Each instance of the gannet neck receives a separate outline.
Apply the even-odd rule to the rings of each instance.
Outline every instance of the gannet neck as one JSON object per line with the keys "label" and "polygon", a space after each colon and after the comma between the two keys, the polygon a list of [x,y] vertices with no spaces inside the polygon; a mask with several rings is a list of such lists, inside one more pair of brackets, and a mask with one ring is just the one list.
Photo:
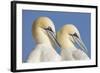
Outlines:
{"label": "gannet neck", "polygon": [[71,39],[70,39],[68,34],[64,32],[63,32],[60,30],[57,34],[57,39],[60,44],[62,49],[66,49],[75,48],[75,47],[72,42]]}
{"label": "gannet neck", "polygon": [[56,52],[54,48],[56,46],[54,46],[57,41],[56,40],[55,32],[55,28],[54,24],[50,18],[46,17],[41,17],[37,18],[33,23],[32,28],[32,34],[34,39],[36,43],[36,48],[34,48],[34,52],[33,50],[29,57],[29,60],[27,61],[32,62],[41,62],[44,61],[42,62],[47,61],[60,61],[61,59],[61,58],[57,52]]}
{"label": "gannet neck", "polygon": [[42,29],[38,27],[36,27],[34,28],[34,32],[33,36],[37,44],[46,44],[51,45],[51,41],[49,37],[48,36],[47,32]]}
{"label": "gannet neck", "polygon": [[71,41],[67,39],[66,39],[65,43],[64,43],[62,48],[66,49],[70,49],[75,48],[75,47]]}
{"label": "gannet neck", "polygon": [[34,39],[37,45],[38,44],[44,44],[52,46],[54,45],[52,44],[53,42],[50,36],[47,31],[48,27],[53,33],[55,33],[55,29],[54,24],[50,18],[46,17],[41,17],[37,18],[33,23],[32,28],[32,34]]}
{"label": "gannet neck", "polygon": [[[68,24],[70,25],[65,25],[61,28],[59,32],[57,32],[57,39],[61,46],[62,51],[61,49],[61,55],[63,60],[78,60],[85,59],[83,60],[88,59],[89,59],[89,58],[87,54],[87,49],[83,42],[82,42],[79,31],[78,30],[74,25],[72,25]],[[80,48],[77,48],[78,45]]]}
{"label": "gannet neck", "polygon": [[63,50],[64,49],[68,49],[75,48],[75,47],[72,42],[68,39],[67,38],[65,39],[63,38],[65,37],[61,38],[60,44]]}

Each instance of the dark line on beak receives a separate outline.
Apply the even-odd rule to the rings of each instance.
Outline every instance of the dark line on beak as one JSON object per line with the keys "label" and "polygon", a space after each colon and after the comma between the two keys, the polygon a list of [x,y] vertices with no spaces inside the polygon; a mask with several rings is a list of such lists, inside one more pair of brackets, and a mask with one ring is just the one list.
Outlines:
{"label": "dark line on beak", "polygon": [[43,28],[47,31],[49,31],[47,32],[51,34],[52,37],[53,35],[54,40],[57,46],[58,45],[61,49],[61,47],[54,35],[51,33],[54,33],[52,29],[50,28],[52,27],[47,27],[49,28]]}
{"label": "dark line on beak", "polygon": [[56,38],[53,36],[54,39],[58,46],[61,48],[61,46],[58,42]]}

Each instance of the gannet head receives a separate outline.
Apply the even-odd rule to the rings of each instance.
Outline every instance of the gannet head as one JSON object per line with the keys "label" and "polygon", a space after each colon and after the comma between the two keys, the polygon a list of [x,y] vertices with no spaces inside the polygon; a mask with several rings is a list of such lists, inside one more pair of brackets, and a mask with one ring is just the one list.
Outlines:
{"label": "gannet head", "polygon": [[77,28],[72,24],[66,24],[66,26],[65,24],[57,34],[57,39],[60,44],[62,47],[65,46],[64,48],[72,48],[76,46],[74,45],[78,45],[80,48],[80,49],[86,52],[87,50],[87,49],[81,39],[80,34]]}
{"label": "gannet head", "polygon": [[[45,43],[52,42],[53,43],[54,42],[57,43],[55,36],[56,36],[55,27],[53,21],[49,17],[40,17],[36,19],[35,21],[33,22],[33,26],[32,26],[32,34],[33,34],[33,36],[35,39],[37,43],[44,43],[45,42]],[[53,42],[52,42],[53,41]]]}
{"label": "gannet head", "polygon": [[[36,26],[42,29],[49,29],[55,33],[55,27],[53,21],[48,17],[40,17],[38,18],[34,21],[35,25]],[[33,24],[33,26],[34,26],[34,25]]]}

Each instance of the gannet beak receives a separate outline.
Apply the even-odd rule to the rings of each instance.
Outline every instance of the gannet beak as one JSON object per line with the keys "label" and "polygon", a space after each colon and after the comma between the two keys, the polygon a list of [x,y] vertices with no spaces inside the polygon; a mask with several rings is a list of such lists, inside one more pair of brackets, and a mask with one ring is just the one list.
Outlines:
{"label": "gannet beak", "polygon": [[60,47],[60,45],[57,40],[56,37],[55,31],[54,33],[51,29],[47,30],[49,29],[46,29],[47,32],[50,37],[54,42],[56,46]]}
{"label": "gannet beak", "polygon": [[73,38],[75,42],[75,44],[79,46],[81,50],[82,50],[86,53],[88,53],[88,51],[85,45],[81,39],[82,38],[74,37],[73,35]]}

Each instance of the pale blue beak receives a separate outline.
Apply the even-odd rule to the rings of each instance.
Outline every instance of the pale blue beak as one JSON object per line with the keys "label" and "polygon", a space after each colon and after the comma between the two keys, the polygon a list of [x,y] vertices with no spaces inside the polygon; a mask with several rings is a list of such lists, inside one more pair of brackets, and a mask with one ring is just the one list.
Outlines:
{"label": "pale blue beak", "polygon": [[56,38],[56,34],[54,32],[47,30],[47,32],[51,39],[52,39],[56,46],[60,47],[60,44],[58,42]]}
{"label": "pale blue beak", "polygon": [[81,39],[82,38],[78,38],[73,36],[74,42],[75,40],[74,44],[77,44],[80,48],[78,49],[80,49],[86,53],[88,56],[88,51],[85,45]]}

